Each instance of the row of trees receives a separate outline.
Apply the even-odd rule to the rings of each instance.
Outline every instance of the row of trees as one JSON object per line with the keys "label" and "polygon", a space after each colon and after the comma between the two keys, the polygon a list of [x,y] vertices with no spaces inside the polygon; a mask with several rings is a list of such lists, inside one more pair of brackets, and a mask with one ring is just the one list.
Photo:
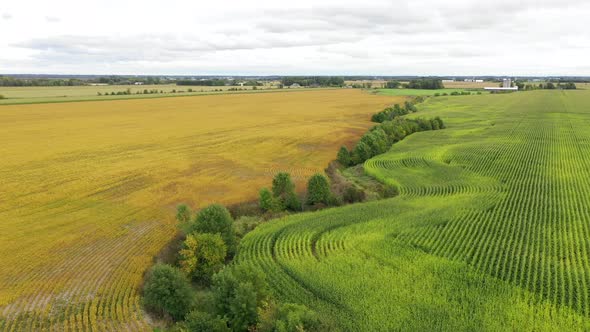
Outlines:
{"label": "row of trees", "polygon": [[[237,251],[239,241],[234,220],[228,210],[223,205],[215,204],[206,207],[194,216],[188,205],[178,205],[176,217],[181,231],[185,236],[179,251],[176,266],[165,264],[156,264],[148,273],[144,286],[144,307],[176,322],[171,331],[320,331],[327,328],[315,313],[303,305],[288,303],[280,303],[272,298],[264,273],[249,266],[230,262]],[[290,192],[290,180],[283,177],[276,183],[277,191],[284,193]],[[196,292],[195,286],[201,290]]]}
{"label": "row of trees", "polygon": [[418,79],[414,80],[411,80],[405,87],[412,89],[443,89],[444,87],[442,80],[438,79]]}
{"label": "row of trees", "polygon": [[304,205],[312,207],[335,205],[340,205],[337,199],[332,193],[330,189],[330,185],[327,177],[319,173],[312,176],[309,180],[307,186],[307,195],[304,203],[299,199],[295,191],[295,185],[291,179],[290,174],[285,172],[281,172],[274,176],[272,183],[272,191],[267,188],[262,188],[259,193],[259,206],[265,212],[277,212],[286,211],[297,212],[303,210]]}
{"label": "row of trees", "polygon": [[542,89],[552,90],[557,89],[568,90],[572,90],[577,89],[576,83],[570,82],[565,82],[556,84],[552,82],[543,83],[539,83],[538,85],[533,84],[529,84],[522,82],[518,81],[515,83],[517,87],[518,85],[519,90],[529,91],[533,90]]}
{"label": "row of trees", "polygon": [[[187,91],[174,89],[169,91],[160,90],[156,89],[149,89],[139,90],[134,93],[133,94],[130,88],[127,89],[122,91],[103,92],[105,93],[97,92],[97,96],[122,95],[128,95],[137,94],[135,95],[144,94],[155,94],[174,93],[197,92],[191,88],[187,89]],[[221,89],[217,90],[216,88],[214,91],[222,91]],[[236,90],[228,89],[230,90],[228,91],[238,91]],[[202,89],[201,92],[203,91]]]}
{"label": "row of trees", "polygon": [[169,82],[158,77],[136,77],[114,76],[108,76],[88,79],[88,78],[83,79],[75,78],[25,78],[4,76],[0,76],[0,86],[76,86],[87,85],[90,83],[96,83],[112,85],[130,85],[136,82],[140,82],[153,85],[158,84],[169,83]]}
{"label": "row of trees", "polygon": [[345,166],[351,166],[360,164],[373,157],[388,151],[391,145],[403,139],[410,134],[421,131],[445,129],[443,120],[439,116],[431,119],[424,119],[420,118],[414,119],[397,118],[384,122],[379,125],[374,127],[364,135],[351,151],[344,146],[338,152],[337,158],[340,163]]}
{"label": "row of trees", "polygon": [[58,79],[36,78],[19,78],[4,76],[0,76],[0,86],[77,86],[86,84],[84,81],[77,79]]}
{"label": "row of trees", "polygon": [[[318,331],[333,330],[332,326],[303,304],[281,303],[273,299],[264,273],[249,265],[231,262],[237,251],[240,237],[258,224],[242,226],[247,231],[240,231],[230,213],[224,206],[217,204],[209,205],[194,215],[186,204],[177,206],[176,218],[184,239],[178,251],[175,265],[156,264],[147,275],[144,285],[144,305],[147,309],[168,317],[175,322],[172,331]],[[280,172],[273,179],[271,189],[263,188],[259,194],[259,206],[265,212],[302,211],[304,206],[320,207],[340,203],[332,192],[327,178],[321,174],[312,175],[307,184],[307,192],[303,203],[295,192],[295,185],[288,173]],[[345,166],[357,164],[377,154],[383,153],[394,143],[414,132],[445,128],[440,117],[429,120],[396,118],[384,121],[366,133],[351,152],[343,146],[338,155],[338,160]],[[342,201],[351,202],[362,200],[363,192],[350,186],[342,195]],[[397,193],[384,193],[384,197],[391,197]]]}
{"label": "row of trees", "polygon": [[340,77],[318,76],[313,76],[311,77],[286,77],[282,78],[281,83],[284,86],[289,86],[296,83],[302,86],[311,86],[318,85],[316,86],[335,87],[340,87],[344,86],[344,78]]}
{"label": "row of trees", "polygon": [[374,114],[371,119],[372,122],[382,123],[383,122],[392,120],[397,117],[408,114],[411,112],[416,112],[417,110],[415,104],[407,100],[402,108],[399,104],[396,104],[392,107],[385,108],[384,110]]}
{"label": "row of trees", "polygon": [[230,85],[229,81],[225,79],[208,79],[206,80],[180,80],[176,81],[176,84],[180,86],[221,86]]}

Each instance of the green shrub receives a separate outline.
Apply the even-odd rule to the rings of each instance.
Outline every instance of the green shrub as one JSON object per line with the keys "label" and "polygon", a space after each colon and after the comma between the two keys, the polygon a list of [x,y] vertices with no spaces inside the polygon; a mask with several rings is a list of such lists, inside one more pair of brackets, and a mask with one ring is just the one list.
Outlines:
{"label": "green shrub", "polygon": [[220,234],[201,233],[194,233],[187,236],[183,244],[183,248],[179,251],[180,260],[180,264],[183,271],[194,280],[201,282],[206,284],[210,282],[212,276],[222,268],[226,257],[227,251],[226,246]]}
{"label": "green shrub", "polygon": [[398,190],[397,186],[389,185],[385,185],[382,191],[382,196],[385,198],[390,198],[399,195],[399,188]]}
{"label": "green shrub", "polygon": [[295,186],[291,179],[290,174],[283,172],[279,172],[274,178],[272,184],[272,190],[274,198],[280,203],[281,209],[285,209],[293,211],[301,211],[301,203],[297,197],[294,190]]}
{"label": "green shrub", "polygon": [[297,196],[293,191],[292,193],[288,194],[286,198],[284,203],[284,207],[288,210],[297,212],[302,210],[301,202]]}
{"label": "green shrub", "polygon": [[358,189],[354,186],[351,185],[346,188],[343,193],[343,197],[342,198],[344,202],[348,203],[352,203],[361,202],[365,200],[365,192],[362,190]]}
{"label": "green shrub", "polygon": [[251,216],[243,216],[234,222],[234,228],[236,235],[240,238],[241,238],[251,231],[255,229],[262,221],[260,218]]}
{"label": "green shrub", "polygon": [[330,188],[328,180],[324,175],[320,174],[315,174],[309,179],[307,189],[307,204],[312,205],[320,203],[328,204],[331,196]]}
{"label": "green shrub", "polygon": [[322,325],[318,315],[304,305],[299,304],[287,303],[278,305],[271,303],[261,314],[261,318],[256,331],[263,332],[271,332],[275,331],[288,332],[313,331],[325,331],[330,329]]}
{"label": "green shrub", "polygon": [[262,188],[259,193],[259,205],[262,210],[267,211],[272,211],[274,207],[275,203],[273,201],[273,196],[269,189],[265,188]]}
{"label": "green shrub", "polygon": [[224,206],[217,204],[212,204],[201,210],[198,214],[194,222],[192,222],[188,230],[188,234],[196,232],[199,233],[209,233],[214,234],[219,233],[221,236],[227,247],[227,252],[229,256],[233,256],[237,248],[237,244],[233,226],[233,220],[228,210]]}
{"label": "green shrub", "polygon": [[351,156],[349,150],[344,146],[342,146],[339,151],[337,157],[337,159],[340,163],[341,164],[346,167],[350,165],[351,161]]}
{"label": "green shrub", "polygon": [[213,289],[217,313],[227,319],[229,325],[233,331],[244,331],[255,326],[258,320],[258,312],[262,305],[267,301],[269,292],[264,273],[252,267],[244,265],[236,266],[227,266],[213,277]]}
{"label": "green shrub", "polygon": [[143,290],[143,301],[145,308],[160,314],[168,315],[175,321],[181,320],[194,306],[194,292],[189,282],[180,270],[169,265],[161,264],[155,264],[148,274]]}
{"label": "green shrub", "polygon": [[188,331],[195,332],[199,331],[216,332],[227,332],[231,331],[227,326],[227,321],[224,319],[219,317],[215,317],[208,313],[197,311],[192,311],[186,315],[185,320],[181,325],[181,330],[184,329]]}
{"label": "green shrub", "polygon": [[181,204],[177,206],[177,210],[176,217],[177,221],[184,224],[190,222],[191,216],[191,211],[189,207],[185,204]]}

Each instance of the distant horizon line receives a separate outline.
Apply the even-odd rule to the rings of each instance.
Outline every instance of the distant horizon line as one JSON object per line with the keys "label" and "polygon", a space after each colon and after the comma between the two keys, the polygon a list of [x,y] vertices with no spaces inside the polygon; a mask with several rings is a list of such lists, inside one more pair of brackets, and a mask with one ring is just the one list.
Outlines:
{"label": "distant horizon line", "polygon": [[393,75],[371,74],[67,74],[45,73],[0,73],[0,76],[29,76],[33,77],[38,76],[82,77],[146,77],[211,77],[215,78],[224,77],[301,77],[363,77],[386,78],[491,78],[512,77],[535,78],[586,78],[590,79],[590,75],[516,75],[512,74],[508,75],[497,74],[481,75]]}

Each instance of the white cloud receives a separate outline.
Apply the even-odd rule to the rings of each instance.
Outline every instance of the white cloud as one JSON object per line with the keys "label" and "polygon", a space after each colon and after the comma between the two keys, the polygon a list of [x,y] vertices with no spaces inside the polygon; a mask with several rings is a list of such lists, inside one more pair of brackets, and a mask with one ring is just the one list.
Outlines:
{"label": "white cloud", "polygon": [[48,2],[25,0],[9,1],[0,23],[0,31],[7,31],[0,46],[0,72],[10,73],[171,74],[307,74],[456,75],[510,74],[517,75],[590,75],[586,60],[590,43],[590,34],[583,24],[590,11],[590,6],[586,1],[576,0],[565,3],[545,0],[498,0],[491,2],[464,0],[443,2],[435,0],[397,1],[372,1],[333,0],[323,1],[302,0],[292,3],[262,0],[239,2],[226,0],[208,1],[151,0],[127,1],[104,0],[91,6],[85,1],[59,0]]}

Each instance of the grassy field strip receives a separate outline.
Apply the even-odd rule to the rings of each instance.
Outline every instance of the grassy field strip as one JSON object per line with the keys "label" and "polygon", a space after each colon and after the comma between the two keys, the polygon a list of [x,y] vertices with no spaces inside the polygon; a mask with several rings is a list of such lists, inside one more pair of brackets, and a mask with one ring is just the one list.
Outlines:
{"label": "grassy field strip", "polygon": [[[38,104],[89,101],[99,101],[143,99],[214,95],[227,94],[265,93],[278,92],[297,92],[319,90],[342,89],[340,88],[316,88],[278,89],[274,87],[260,87],[255,90],[250,87],[223,86],[219,87],[211,87],[164,85],[142,85],[138,86],[120,85],[115,85],[111,86],[84,86],[62,87],[0,87],[0,95],[4,96],[4,99],[0,99],[0,105]],[[127,91],[128,88],[132,93],[128,95],[105,95],[106,93]],[[164,93],[148,94],[142,93],[138,94],[135,92],[142,92],[147,89],[148,90],[156,89]],[[104,95],[98,96],[96,92],[100,92]],[[189,87],[194,92],[188,92]],[[242,90],[228,90],[233,88]]]}

